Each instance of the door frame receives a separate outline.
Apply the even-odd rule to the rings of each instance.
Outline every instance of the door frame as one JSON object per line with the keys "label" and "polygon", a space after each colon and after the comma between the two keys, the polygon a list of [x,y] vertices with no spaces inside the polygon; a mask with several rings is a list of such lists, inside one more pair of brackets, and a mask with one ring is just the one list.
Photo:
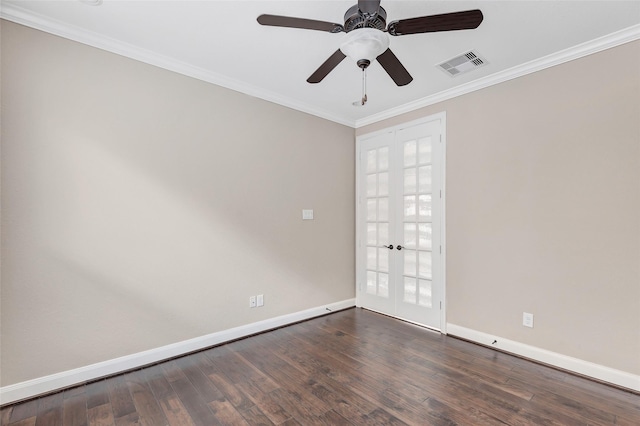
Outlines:
{"label": "door frame", "polygon": [[446,278],[446,127],[446,111],[441,112],[365,134],[356,137],[356,197],[355,201],[356,221],[355,252],[356,262],[356,307],[362,307],[362,296],[364,289],[365,277],[363,273],[362,256],[358,256],[358,251],[362,249],[362,239],[367,236],[360,219],[364,206],[362,202],[363,198],[361,176],[361,161],[363,141],[386,133],[395,132],[402,129],[439,120],[441,124],[441,157],[437,160],[441,162],[441,207],[441,245],[442,253],[440,257],[442,276],[442,306],[440,312],[440,332],[446,335],[446,309],[447,305]]}

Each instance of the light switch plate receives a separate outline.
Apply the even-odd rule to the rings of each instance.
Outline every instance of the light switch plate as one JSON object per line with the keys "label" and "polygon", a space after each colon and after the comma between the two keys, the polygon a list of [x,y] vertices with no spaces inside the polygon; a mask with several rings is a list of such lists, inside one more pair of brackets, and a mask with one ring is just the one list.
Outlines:
{"label": "light switch plate", "polygon": [[527,327],[533,328],[534,320],[534,315],[531,313],[523,312],[523,325]]}
{"label": "light switch plate", "polygon": [[303,209],[302,212],[302,219],[305,220],[313,220],[314,216],[313,210],[311,209]]}

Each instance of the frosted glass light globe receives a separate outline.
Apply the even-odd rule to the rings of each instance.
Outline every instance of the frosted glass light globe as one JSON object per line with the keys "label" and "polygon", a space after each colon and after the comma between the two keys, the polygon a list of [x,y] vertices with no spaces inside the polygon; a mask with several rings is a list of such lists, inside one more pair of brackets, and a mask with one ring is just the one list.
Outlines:
{"label": "frosted glass light globe", "polygon": [[371,28],[363,28],[353,30],[347,34],[347,40],[341,44],[340,49],[345,55],[356,61],[364,59],[372,61],[389,48],[389,38],[387,34],[377,29]]}

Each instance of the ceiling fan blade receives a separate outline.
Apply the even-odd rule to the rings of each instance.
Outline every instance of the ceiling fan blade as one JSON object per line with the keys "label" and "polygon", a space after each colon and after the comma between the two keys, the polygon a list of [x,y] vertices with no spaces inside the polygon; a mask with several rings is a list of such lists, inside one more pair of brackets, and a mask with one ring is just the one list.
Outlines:
{"label": "ceiling fan blade", "polygon": [[261,25],[294,28],[315,30],[333,33],[344,32],[344,27],[340,24],[302,18],[273,15],[263,14],[258,17],[257,20]]}
{"label": "ceiling fan blade", "polygon": [[339,49],[334,53],[307,79],[307,83],[318,83],[324,79],[345,57],[344,53]]}
{"label": "ceiling fan blade", "polygon": [[476,29],[484,19],[481,10],[472,10],[420,17],[401,20],[391,22],[388,26],[388,33],[394,36],[423,33],[470,29]]}
{"label": "ceiling fan blade", "polygon": [[358,9],[366,16],[374,16],[378,13],[380,5],[380,0],[358,0]]}
{"label": "ceiling fan blade", "polygon": [[376,58],[378,61],[385,70],[398,86],[403,86],[409,84],[413,79],[406,69],[391,50],[388,49]]}

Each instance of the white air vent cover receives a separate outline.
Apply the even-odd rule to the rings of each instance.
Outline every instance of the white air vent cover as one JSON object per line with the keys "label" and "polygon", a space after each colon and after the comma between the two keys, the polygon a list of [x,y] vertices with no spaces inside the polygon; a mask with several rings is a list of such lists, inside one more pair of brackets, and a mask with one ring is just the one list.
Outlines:
{"label": "white air vent cover", "polygon": [[458,75],[486,65],[487,63],[486,59],[481,58],[477,51],[470,51],[461,55],[460,55],[438,65],[437,67],[441,69],[449,75],[453,77]]}

